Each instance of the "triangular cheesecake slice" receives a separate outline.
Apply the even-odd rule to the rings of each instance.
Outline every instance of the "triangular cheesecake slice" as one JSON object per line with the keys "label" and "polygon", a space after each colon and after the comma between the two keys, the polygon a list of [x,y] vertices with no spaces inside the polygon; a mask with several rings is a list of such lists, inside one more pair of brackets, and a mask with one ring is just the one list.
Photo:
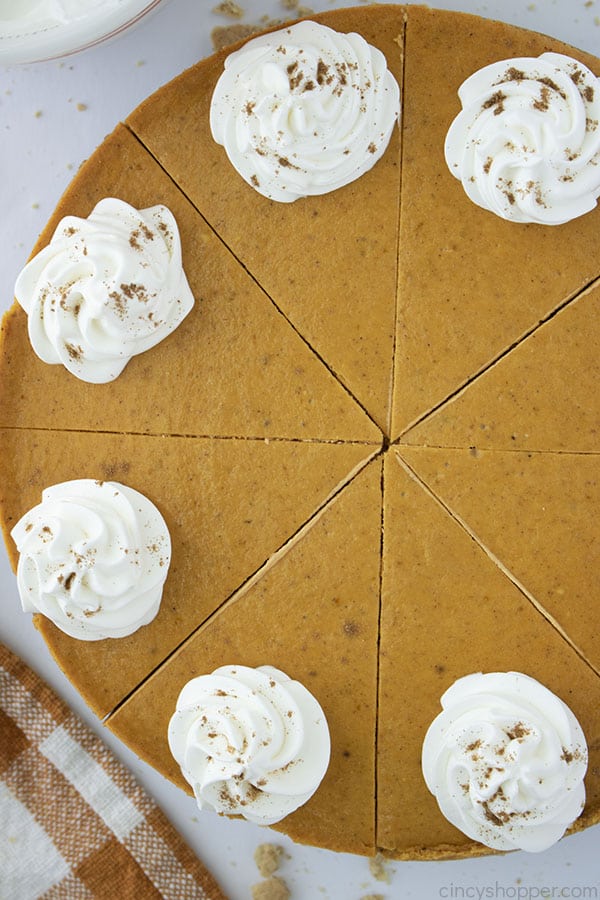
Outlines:
{"label": "triangular cheesecake slice", "polygon": [[421,747],[427,728],[440,711],[440,697],[458,678],[475,672],[518,671],[536,678],[571,706],[585,733],[590,752],[586,810],[574,826],[578,828],[597,820],[600,797],[600,723],[597,712],[600,701],[600,679],[464,530],[404,466],[393,449],[384,460],[384,526],[378,746],[378,845],[395,856],[437,858],[486,852],[447,822],[426,786],[421,771]]}
{"label": "triangular cheesecake slice", "polygon": [[[141,492],[159,508],[169,529],[172,545],[172,559],[159,612],[154,620],[128,637],[89,642],[68,637],[41,615],[36,622],[61,668],[100,717],[106,714],[302,527],[369,458],[368,449],[361,445],[272,441],[216,440],[41,431],[0,430],[0,457],[5,460],[0,495],[3,522],[9,530],[30,509],[40,502],[43,488],[67,480],[83,478],[120,482]],[[13,541],[6,535],[14,568],[18,559]]]}
{"label": "triangular cheesecake slice", "polygon": [[600,284],[597,283],[541,326],[489,369],[437,411],[403,436],[402,444],[513,450],[573,451],[582,452],[597,451],[599,422],[594,402],[600,382]]}
{"label": "triangular cheesecake slice", "polygon": [[515,452],[416,448],[402,446],[399,451],[408,464],[464,525],[490,556],[522,589],[591,664],[600,673],[600,634],[597,615],[600,554],[597,521],[600,504],[599,454]]}
{"label": "triangular cheesecake slice", "polygon": [[[383,157],[369,172],[350,184],[331,193],[288,203],[269,201],[245,182],[231,165],[223,148],[212,140],[209,125],[210,101],[228,53],[222,52],[188,70],[140,106],[126,122],[286,316],[384,431],[388,429],[394,330],[394,301],[397,272],[397,236],[399,205],[399,136],[397,128]],[[346,32],[356,31],[385,54],[389,67],[401,85],[403,8],[382,6],[375,15],[368,9],[339,10],[313,19]]]}
{"label": "triangular cheesecake slice", "polygon": [[177,221],[182,241],[183,263],[196,304],[177,330],[157,346],[133,358],[116,380],[105,384],[87,384],[67,372],[62,365],[48,365],[35,356],[28,338],[26,313],[16,304],[3,322],[1,345],[3,378],[0,387],[0,425],[24,427],[152,433],[202,436],[279,437],[302,439],[380,441],[380,432],[257,286],[142,145],[124,126],[120,126],[93,155],[70,186],[41,236],[36,249],[46,245],[64,215],[87,216],[102,197],[115,196],[141,209],[161,203],[170,208]]}
{"label": "triangular cheesecake slice", "polygon": [[323,512],[321,516],[262,576],[232,599],[107,720],[110,728],[153,766],[189,791],[167,746],[167,727],[181,689],[188,680],[223,665],[274,666],[305,685],[318,700],[328,720],[332,746],[330,766],[318,791],[306,804],[276,826],[298,841],[363,854],[375,853],[374,737],[376,717],[376,680],[380,574],[381,462],[375,461],[362,471]]}
{"label": "triangular cheesecake slice", "polygon": [[392,440],[458,389],[567,300],[578,293],[600,274],[600,209],[558,227],[508,222],[473,204],[444,162],[445,134],[461,107],[456,91],[466,78],[489,63],[520,56],[536,56],[548,50],[570,54],[600,75],[600,61],[555,40],[500,23],[411,5],[407,11],[403,121],[403,144],[398,306],[393,407]]}

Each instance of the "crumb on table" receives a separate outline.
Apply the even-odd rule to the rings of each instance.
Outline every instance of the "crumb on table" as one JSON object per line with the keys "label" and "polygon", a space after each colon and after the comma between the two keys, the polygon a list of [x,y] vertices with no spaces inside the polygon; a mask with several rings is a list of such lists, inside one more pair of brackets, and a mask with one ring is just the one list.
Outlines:
{"label": "crumb on table", "polygon": [[254,855],[254,860],[261,876],[266,879],[278,870],[283,853],[283,848],[278,845],[270,843],[264,843],[257,846]]}
{"label": "crumb on table", "polygon": [[257,884],[252,886],[252,900],[289,900],[290,892],[285,882],[277,876],[271,876],[266,880]]}
{"label": "crumb on table", "polygon": [[244,9],[238,4],[233,1],[235,0],[223,0],[215,6],[212,11],[213,13],[223,15],[232,18],[242,18],[244,14]]}
{"label": "crumb on table", "polygon": [[244,39],[262,30],[261,26],[245,24],[238,24],[229,26],[218,26],[212,29],[211,34],[212,45],[215,51],[220,50],[228,46]]}
{"label": "crumb on table", "polygon": [[386,866],[386,859],[380,854],[376,854],[376,856],[369,858],[369,867],[371,874],[375,879],[386,883],[390,883],[390,873]]}
{"label": "crumb on table", "polygon": [[286,10],[295,12],[298,17],[310,15],[314,13],[313,9],[300,3],[299,0],[280,0],[282,7]]}

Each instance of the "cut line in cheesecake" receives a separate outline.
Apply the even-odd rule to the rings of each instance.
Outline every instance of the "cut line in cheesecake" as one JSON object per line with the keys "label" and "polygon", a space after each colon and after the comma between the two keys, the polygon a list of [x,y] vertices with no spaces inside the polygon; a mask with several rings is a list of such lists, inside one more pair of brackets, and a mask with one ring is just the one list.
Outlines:
{"label": "cut line in cheesecake", "polygon": [[[516,587],[527,600],[573,650],[582,661],[600,678],[600,664],[593,662],[578,643],[572,638],[558,620],[499,557],[481,537],[478,533],[453,506],[443,499],[406,459],[401,448],[395,454],[399,464],[406,472],[436,503],[440,505],[453,520],[461,527],[511,583]],[[497,451],[496,456],[503,452]]]}

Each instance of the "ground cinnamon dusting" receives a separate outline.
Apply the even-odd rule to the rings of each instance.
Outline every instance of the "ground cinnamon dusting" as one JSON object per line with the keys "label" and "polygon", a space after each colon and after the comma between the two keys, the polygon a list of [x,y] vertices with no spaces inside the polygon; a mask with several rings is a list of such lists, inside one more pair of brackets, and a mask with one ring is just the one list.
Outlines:
{"label": "ground cinnamon dusting", "polygon": [[71,360],[80,360],[83,356],[83,347],[69,343],[65,343],[65,348]]}
{"label": "ground cinnamon dusting", "polygon": [[534,109],[544,112],[548,110],[549,106],[550,92],[547,86],[543,85],[541,89],[540,98],[533,101],[532,105]]}
{"label": "ground cinnamon dusting", "polygon": [[[497,826],[501,826],[504,824],[503,819],[494,813],[489,807],[488,802],[482,802],[482,807],[484,812],[485,818],[493,824]],[[505,814],[506,816],[509,814]]]}
{"label": "ground cinnamon dusting", "polygon": [[503,80],[510,81],[519,81],[524,80],[526,76],[524,71],[520,70],[515,67],[511,66],[507,71],[505,75]]}
{"label": "ground cinnamon dusting", "polygon": [[516,739],[520,739],[530,734],[530,730],[525,726],[523,722],[518,722],[513,726],[511,730],[506,732],[508,737],[512,740]]}
{"label": "ground cinnamon dusting", "polygon": [[482,105],[483,109],[493,108],[494,115],[500,115],[504,110],[504,102],[507,98],[505,94],[501,91],[496,91],[493,95],[486,100]]}
{"label": "ground cinnamon dusting", "polygon": [[558,93],[561,98],[565,100],[567,99],[565,94],[562,90],[551,78],[547,77],[544,77],[537,79],[541,84],[554,91]]}
{"label": "ground cinnamon dusting", "polygon": [[74,580],[76,576],[76,572],[71,572],[64,581],[64,588],[69,591],[71,587]]}
{"label": "ground cinnamon dusting", "polygon": [[132,248],[137,250],[141,250],[141,246],[138,239],[140,235],[140,231],[137,229],[132,231],[129,239],[129,243]]}
{"label": "ground cinnamon dusting", "polygon": [[316,75],[317,83],[321,86],[326,83],[326,84],[330,84],[334,76],[328,75],[329,71],[329,66],[320,58],[317,65],[317,71]]}

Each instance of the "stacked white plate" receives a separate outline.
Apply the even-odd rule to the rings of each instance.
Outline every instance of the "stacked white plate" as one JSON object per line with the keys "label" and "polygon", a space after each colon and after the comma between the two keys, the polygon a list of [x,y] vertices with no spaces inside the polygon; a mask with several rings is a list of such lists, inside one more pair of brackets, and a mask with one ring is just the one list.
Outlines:
{"label": "stacked white plate", "polygon": [[164,0],[0,0],[0,64],[26,63],[57,58],[94,45],[117,35],[134,24]]}

